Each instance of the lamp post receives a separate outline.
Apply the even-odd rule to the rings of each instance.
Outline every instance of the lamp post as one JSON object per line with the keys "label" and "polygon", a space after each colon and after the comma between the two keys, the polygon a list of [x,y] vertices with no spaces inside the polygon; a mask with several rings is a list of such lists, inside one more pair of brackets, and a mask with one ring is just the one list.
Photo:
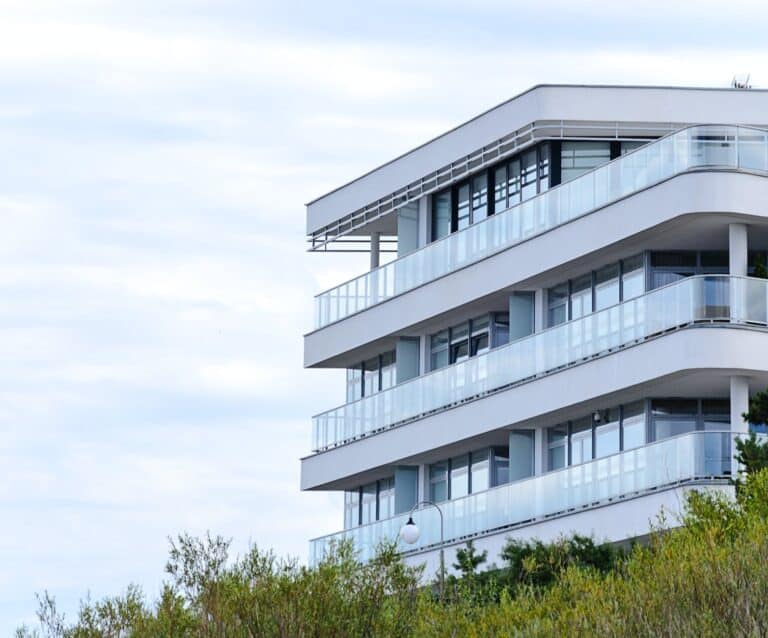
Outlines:
{"label": "lamp post", "polygon": [[413,519],[413,514],[416,509],[423,505],[428,505],[434,507],[439,512],[440,520],[440,546],[439,550],[440,564],[440,594],[441,600],[444,596],[445,578],[444,553],[444,524],[443,513],[440,507],[431,501],[420,501],[413,506],[409,514],[408,521],[402,527],[399,534],[401,539],[406,543],[411,545],[417,542],[420,535],[420,531]]}

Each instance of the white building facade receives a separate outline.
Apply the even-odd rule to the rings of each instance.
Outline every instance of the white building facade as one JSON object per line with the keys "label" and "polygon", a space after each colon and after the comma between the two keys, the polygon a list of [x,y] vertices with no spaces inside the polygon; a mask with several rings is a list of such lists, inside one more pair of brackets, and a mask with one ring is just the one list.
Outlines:
{"label": "white building facade", "polygon": [[[317,561],[335,539],[351,538],[365,560],[382,539],[396,539],[412,508],[423,501],[435,502],[443,513],[447,559],[470,539],[494,561],[508,537],[552,539],[575,531],[615,543],[647,534],[660,509],[679,511],[686,489],[728,489],[733,472],[733,439],[750,428],[741,418],[751,394],[768,386],[768,280],[764,279],[768,244],[768,92],[754,90],[545,85],[535,87],[307,205],[307,232],[313,251],[361,245],[371,253],[371,270],[316,297],[314,330],[305,336],[305,367],[346,368],[346,403],[312,417],[312,454],[301,461],[301,489],[344,491],[338,533],[311,540],[310,561]],[[399,544],[409,561],[435,566],[442,532],[437,509],[423,504],[412,514],[421,532],[415,545]],[[383,248],[397,250],[397,258],[380,266]]]}

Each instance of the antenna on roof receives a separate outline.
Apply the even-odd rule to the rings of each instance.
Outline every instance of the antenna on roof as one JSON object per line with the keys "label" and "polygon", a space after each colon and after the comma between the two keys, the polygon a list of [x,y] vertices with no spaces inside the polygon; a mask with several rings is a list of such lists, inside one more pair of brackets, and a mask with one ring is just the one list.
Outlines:
{"label": "antenna on roof", "polygon": [[750,74],[738,74],[733,77],[731,85],[731,88],[738,89],[747,90],[752,88],[749,82],[750,78]]}

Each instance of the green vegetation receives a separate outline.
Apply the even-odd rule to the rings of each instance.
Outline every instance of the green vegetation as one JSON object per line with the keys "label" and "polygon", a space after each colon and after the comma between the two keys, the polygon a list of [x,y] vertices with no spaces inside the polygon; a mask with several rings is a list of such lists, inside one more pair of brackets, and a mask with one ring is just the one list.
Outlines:
{"label": "green vegetation", "polygon": [[[708,637],[768,635],[768,468],[748,473],[735,500],[714,492],[689,492],[682,526],[666,530],[663,520],[646,545],[637,545],[625,553],[577,535],[552,543],[509,541],[502,555],[503,565],[480,571],[488,559],[470,543],[456,555],[456,576],[448,577],[446,597],[440,600],[435,587],[421,587],[421,570],[405,566],[390,545],[382,547],[373,562],[358,564],[349,545],[340,545],[321,565],[311,569],[254,548],[245,556],[231,561],[228,542],[214,536],[199,539],[183,536],[172,543],[166,571],[169,578],[159,599],[149,603],[138,589],[130,586],[121,596],[82,603],[78,618],[66,623],[48,593],[39,597],[40,629],[20,628],[16,637],[65,638],[129,637],[144,638],[366,637],[607,636],[685,636]],[[757,455],[766,455],[765,446],[754,440]]]}

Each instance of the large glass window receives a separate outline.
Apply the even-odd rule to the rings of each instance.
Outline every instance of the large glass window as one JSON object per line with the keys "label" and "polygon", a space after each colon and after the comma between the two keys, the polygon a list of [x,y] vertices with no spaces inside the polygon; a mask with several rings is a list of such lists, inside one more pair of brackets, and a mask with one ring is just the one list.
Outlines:
{"label": "large glass window", "polygon": [[522,158],[521,183],[521,188],[522,200],[526,200],[536,195],[538,191],[537,186],[537,153],[535,148],[523,154]]}
{"label": "large glass window", "polygon": [[347,369],[346,382],[346,392],[347,402],[356,401],[362,397],[363,381],[362,364]]}
{"label": "large glass window", "polygon": [[490,474],[489,451],[487,448],[482,450],[476,451],[471,453],[471,491],[474,493],[488,489],[490,486]]}
{"label": "large glass window", "polygon": [[462,455],[451,459],[450,470],[450,479],[449,498],[453,499],[460,498],[469,494],[469,455]]}
{"label": "large glass window", "polygon": [[360,524],[360,488],[355,488],[357,489],[344,491],[344,528],[349,529]]}
{"label": "large glass window", "polygon": [[522,191],[521,160],[518,158],[508,163],[507,168],[508,185],[507,189],[508,195],[508,206],[513,206],[521,201]]}
{"label": "large glass window", "polygon": [[378,520],[383,520],[391,517],[395,515],[394,503],[395,497],[394,478],[379,480],[378,509]]}
{"label": "large glass window", "polygon": [[645,292],[645,271],[643,265],[643,255],[639,255],[622,261],[622,300],[628,300],[641,295]]}
{"label": "large glass window", "polygon": [[346,386],[347,402],[355,401],[363,396],[368,396],[392,386],[396,383],[396,376],[395,351],[389,351],[368,360],[347,370]]}
{"label": "large glass window", "polygon": [[451,364],[462,362],[469,357],[469,345],[468,341],[469,329],[469,323],[465,323],[451,329],[450,360]]}
{"label": "large glass window", "polygon": [[713,430],[718,431],[730,429],[730,401],[719,399],[706,399],[702,401],[702,426],[704,430]]}
{"label": "large glass window", "polygon": [[451,233],[451,194],[449,189],[433,196],[432,201],[432,222],[431,227],[432,241],[439,239]]}
{"label": "large glass window", "polygon": [[492,486],[497,486],[507,484],[509,481],[509,452],[508,448],[499,446],[492,448],[492,453],[493,467]]}
{"label": "large glass window", "polygon": [[595,272],[595,310],[598,311],[616,304],[620,302],[619,268],[619,264],[612,264]]}
{"label": "large glass window", "polygon": [[485,173],[477,176],[472,179],[472,223],[476,223],[485,219],[488,215],[487,180]]}
{"label": "large glass window", "polygon": [[362,490],[361,511],[361,524],[364,525],[373,522],[377,520],[377,483],[375,482],[363,486]]}
{"label": "large glass window", "polygon": [[491,313],[476,318],[430,336],[431,360],[431,369],[435,370],[447,365],[461,362],[467,359],[487,352],[490,348],[492,319],[494,326],[495,334],[499,334],[498,340],[499,344],[508,342],[509,327],[508,313]]}
{"label": "large glass window", "polygon": [[622,427],[623,449],[627,450],[642,446],[646,443],[646,429],[645,406],[644,401],[639,401],[622,407]]}
{"label": "large glass window", "polygon": [[567,182],[611,160],[610,142],[596,141],[562,141],[561,146],[561,182]]}
{"label": "large glass window", "polygon": [[548,326],[554,326],[568,321],[568,284],[565,283],[549,289],[547,294],[548,308]]}
{"label": "large glass window", "polygon": [[437,503],[448,500],[448,461],[430,464],[430,500]]}
{"label": "large glass window", "polygon": [[548,449],[548,470],[555,470],[565,467],[568,461],[567,456],[568,432],[568,428],[567,424],[562,424],[547,429]]}
{"label": "large glass window", "polygon": [[505,312],[501,313],[493,313],[492,347],[498,347],[507,344],[509,341],[509,313]]}
{"label": "large glass window", "polygon": [[574,280],[572,283],[570,299],[571,303],[571,319],[577,319],[592,312],[592,282],[591,275],[587,275]]}
{"label": "large glass window", "polygon": [[618,408],[613,408],[598,413],[600,418],[595,427],[595,458],[611,455],[619,452],[621,448],[620,443],[620,421]]}
{"label": "large glass window", "polygon": [[592,459],[592,417],[588,416],[572,422],[570,439],[571,451],[571,457],[570,464],[575,465],[588,461]]}
{"label": "large glass window", "polygon": [[661,251],[651,253],[651,289],[657,288],[690,276],[701,274],[727,274],[729,269],[728,264],[728,255],[726,251]]}
{"label": "large glass window", "polygon": [[469,226],[471,222],[470,213],[470,186],[468,183],[458,187],[457,208],[457,219],[456,230],[461,230]]}
{"label": "large glass window", "polygon": [[547,326],[551,327],[569,320],[577,319],[594,311],[598,311],[642,294],[645,290],[645,272],[643,255],[641,254],[603,267],[599,269],[548,289],[547,300],[548,307]]}
{"label": "large glass window", "polygon": [[449,365],[449,330],[445,330],[430,336],[431,352],[431,370],[435,370]]}
{"label": "large glass window", "polygon": [[549,144],[543,144],[538,147],[539,155],[539,193],[548,190],[550,183],[550,165]]}
{"label": "large glass window", "polygon": [[652,402],[652,424],[654,435],[654,440],[659,440],[696,430],[698,409],[697,400],[693,399],[659,399]]}

